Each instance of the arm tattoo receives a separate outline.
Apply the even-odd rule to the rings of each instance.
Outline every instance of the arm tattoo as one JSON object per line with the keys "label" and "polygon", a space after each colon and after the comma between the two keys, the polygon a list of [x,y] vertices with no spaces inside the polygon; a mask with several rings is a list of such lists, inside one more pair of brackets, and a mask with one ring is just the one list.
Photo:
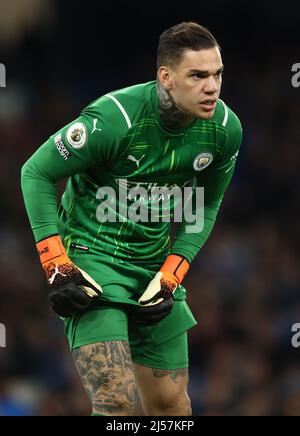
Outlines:
{"label": "arm tattoo", "polygon": [[166,88],[165,89],[159,81],[157,83],[157,91],[159,106],[159,112],[161,119],[163,123],[167,128],[174,129],[178,129],[182,127],[191,121],[189,116],[180,111],[177,107],[174,100]]}
{"label": "arm tattoo", "polygon": [[93,408],[94,412],[102,414],[123,414],[128,411],[124,409],[133,407],[135,396],[135,383],[132,368],[132,364],[130,350],[128,342],[122,341],[115,341],[113,342],[102,342],[82,347],[74,350],[73,355],[74,361],[84,387],[88,394],[93,404]]}
{"label": "arm tattoo", "polygon": [[188,369],[186,368],[174,370],[161,370],[152,368],[153,373],[154,377],[159,378],[170,376],[171,380],[175,383],[178,383],[177,379],[179,378],[177,377],[184,377],[188,378]]}

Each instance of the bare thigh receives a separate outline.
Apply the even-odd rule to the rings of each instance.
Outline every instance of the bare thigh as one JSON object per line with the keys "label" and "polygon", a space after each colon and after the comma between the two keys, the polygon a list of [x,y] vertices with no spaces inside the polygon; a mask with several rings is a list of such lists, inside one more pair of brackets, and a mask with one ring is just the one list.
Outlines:
{"label": "bare thigh", "polygon": [[172,370],[163,370],[152,368],[137,364],[134,364],[134,370],[139,393],[143,408],[146,415],[155,416],[172,416],[176,415],[187,416],[191,415],[191,406],[189,397],[187,391],[189,377],[187,368]]}
{"label": "bare thigh", "polygon": [[94,414],[117,416],[125,416],[133,414],[135,395],[135,384],[130,349],[128,342],[124,341],[112,341],[110,342],[101,342],[81,347],[73,351],[73,356],[77,370],[80,376],[83,385],[91,401]]}

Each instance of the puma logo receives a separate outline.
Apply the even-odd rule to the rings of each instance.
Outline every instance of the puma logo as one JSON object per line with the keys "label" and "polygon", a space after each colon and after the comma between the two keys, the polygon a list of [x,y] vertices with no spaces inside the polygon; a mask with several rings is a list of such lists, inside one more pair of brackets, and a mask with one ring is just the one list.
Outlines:
{"label": "puma logo", "polygon": [[132,161],[136,163],[137,164],[137,168],[139,168],[141,160],[147,155],[144,154],[138,161],[134,156],[130,155],[127,158],[127,159]]}
{"label": "puma logo", "polygon": [[97,125],[98,119],[95,118],[93,121],[93,129],[91,133],[92,134],[96,131],[98,131],[102,132],[102,129],[100,129],[96,127]]}
{"label": "puma logo", "polygon": [[67,277],[67,275],[63,274],[59,271],[59,267],[57,263],[55,269],[53,276],[52,274],[52,276],[49,280],[49,284],[52,285],[53,285],[54,282],[57,275],[60,275],[64,277]]}

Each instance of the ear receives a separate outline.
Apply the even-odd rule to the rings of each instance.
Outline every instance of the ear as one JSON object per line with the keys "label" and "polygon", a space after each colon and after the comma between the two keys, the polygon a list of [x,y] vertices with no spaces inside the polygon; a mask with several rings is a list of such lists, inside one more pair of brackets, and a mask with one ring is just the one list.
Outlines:
{"label": "ear", "polygon": [[157,75],[158,79],[163,86],[168,90],[172,90],[174,85],[174,82],[172,73],[171,69],[165,66],[161,66],[158,70]]}

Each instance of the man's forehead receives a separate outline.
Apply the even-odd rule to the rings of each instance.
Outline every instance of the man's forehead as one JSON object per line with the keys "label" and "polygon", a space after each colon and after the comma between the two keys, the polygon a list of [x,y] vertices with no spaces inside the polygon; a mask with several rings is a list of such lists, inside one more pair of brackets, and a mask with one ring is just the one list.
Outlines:
{"label": "man's forehead", "polygon": [[217,70],[223,67],[222,60],[220,51],[217,46],[213,48],[200,50],[197,51],[188,49],[183,52],[180,64],[177,66],[181,69],[188,70],[197,70],[204,71]]}

